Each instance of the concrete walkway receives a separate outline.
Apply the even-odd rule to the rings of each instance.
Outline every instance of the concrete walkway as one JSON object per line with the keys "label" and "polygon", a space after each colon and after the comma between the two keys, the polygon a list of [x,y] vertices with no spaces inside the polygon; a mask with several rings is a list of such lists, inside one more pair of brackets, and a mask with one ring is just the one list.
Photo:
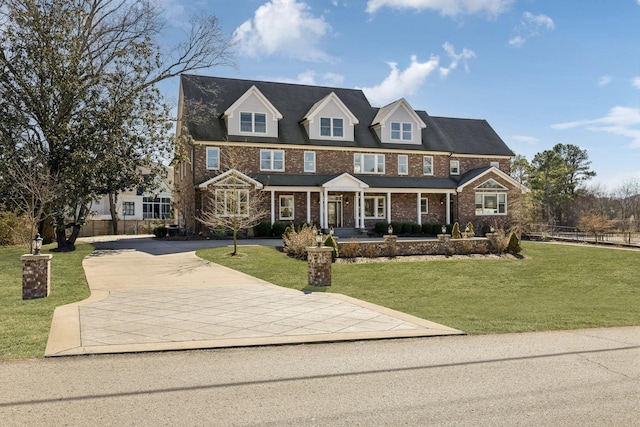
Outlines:
{"label": "concrete walkway", "polygon": [[[463,334],[457,330],[412,316],[341,295],[328,293],[306,293],[281,287],[196,257],[195,249],[229,244],[221,241],[157,241],[149,237],[120,239],[112,238],[90,239],[97,248],[83,263],[91,293],[90,299],[60,307],[55,310],[45,356],[55,356],[251,346]],[[264,244],[265,241],[242,241],[243,244]],[[266,241],[268,243],[279,245],[280,241]]]}

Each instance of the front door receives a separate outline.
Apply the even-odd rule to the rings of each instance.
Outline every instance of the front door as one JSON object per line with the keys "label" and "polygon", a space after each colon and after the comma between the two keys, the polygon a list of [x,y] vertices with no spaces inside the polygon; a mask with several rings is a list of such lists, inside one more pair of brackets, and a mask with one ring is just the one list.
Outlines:
{"label": "front door", "polygon": [[338,227],[342,227],[342,205],[341,201],[337,200],[328,200],[328,226],[336,228]]}

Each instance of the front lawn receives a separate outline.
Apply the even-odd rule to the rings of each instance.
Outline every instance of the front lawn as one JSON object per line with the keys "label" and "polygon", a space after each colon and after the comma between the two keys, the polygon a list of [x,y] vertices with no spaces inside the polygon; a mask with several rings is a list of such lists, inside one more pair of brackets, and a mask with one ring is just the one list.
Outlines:
{"label": "front lawn", "polygon": [[[522,254],[526,259],[446,259],[415,262],[398,262],[367,264],[332,264],[332,285],[327,291],[351,296],[459,329],[471,334],[515,332],[609,326],[640,325],[640,282],[637,275],[640,252],[603,248],[524,242]],[[208,249],[196,252],[199,256],[279,285],[300,290],[307,289],[307,263],[289,258],[271,247],[240,247],[239,251],[248,256],[228,258],[229,248]],[[325,291],[321,287],[312,291]]]}
{"label": "front lawn", "polygon": [[[55,307],[87,298],[90,294],[81,260],[93,250],[93,245],[77,242],[75,251],[67,253],[54,253],[51,262],[51,292],[49,297],[31,300],[22,300],[22,268],[21,257],[25,252],[24,247],[0,247],[0,359],[43,357]],[[44,247],[42,253],[47,254],[54,245]]]}

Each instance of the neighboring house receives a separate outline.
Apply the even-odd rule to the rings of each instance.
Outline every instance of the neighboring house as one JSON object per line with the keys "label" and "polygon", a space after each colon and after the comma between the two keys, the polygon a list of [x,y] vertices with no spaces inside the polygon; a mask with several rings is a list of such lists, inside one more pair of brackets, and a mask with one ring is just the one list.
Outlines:
{"label": "neighboring house", "polygon": [[319,223],[323,227],[372,228],[376,222],[452,223],[456,221],[463,223],[472,222],[477,227],[489,224],[503,225],[510,222],[516,202],[527,189],[509,176],[509,160],[514,154],[485,120],[433,117],[421,110],[416,110],[403,98],[381,108],[372,107],[361,90],[187,75],[182,75],[180,88],[178,136],[183,145],[183,160],[175,164],[176,212],[180,226],[198,229],[196,217],[203,210],[210,209],[211,197],[224,197],[230,174],[267,194],[268,221]]}
{"label": "neighboring house", "polygon": [[[116,210],[120,224],[120,232],[126,231],[127,234],[142,232],[135,221],[165,220],[168,224],[173,222],[173,169],[166,166],[166,177],[157,179],[154,189],[146,192],[141,188],[136,188],[124,191],[118,194],[116,205]],[[87,225],[83,229],[84,235],[103,234],[111,233],[111,216],[108,196],[105,195],[91,205],[92,214]],[[145,226],[144,232],[148,231]]]}

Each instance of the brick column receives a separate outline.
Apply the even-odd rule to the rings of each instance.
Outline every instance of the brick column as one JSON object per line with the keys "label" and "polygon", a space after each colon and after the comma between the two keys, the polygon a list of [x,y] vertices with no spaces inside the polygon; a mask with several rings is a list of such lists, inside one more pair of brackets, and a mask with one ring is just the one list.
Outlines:
{"label": "brick column", "polygon": [[312,286],[331,286],[331,273],[332,255],[333,247],[323,246],[321,247],[308,247],[308,284]]}
{"label": "brick column", "polygon": [[50,292],[50,263],[52,255],[48,254],[46,255],[24,255],[20,258],[22,259],[23,275],[22,299],[33,299],[47,297]]}
{"label": "brick column", "polygon": [[384,235],[385,249],[386,254],[387,256],[392,258],[396,256],[397,254],[397,248],[396,244],[397,240],[397,235]]}

